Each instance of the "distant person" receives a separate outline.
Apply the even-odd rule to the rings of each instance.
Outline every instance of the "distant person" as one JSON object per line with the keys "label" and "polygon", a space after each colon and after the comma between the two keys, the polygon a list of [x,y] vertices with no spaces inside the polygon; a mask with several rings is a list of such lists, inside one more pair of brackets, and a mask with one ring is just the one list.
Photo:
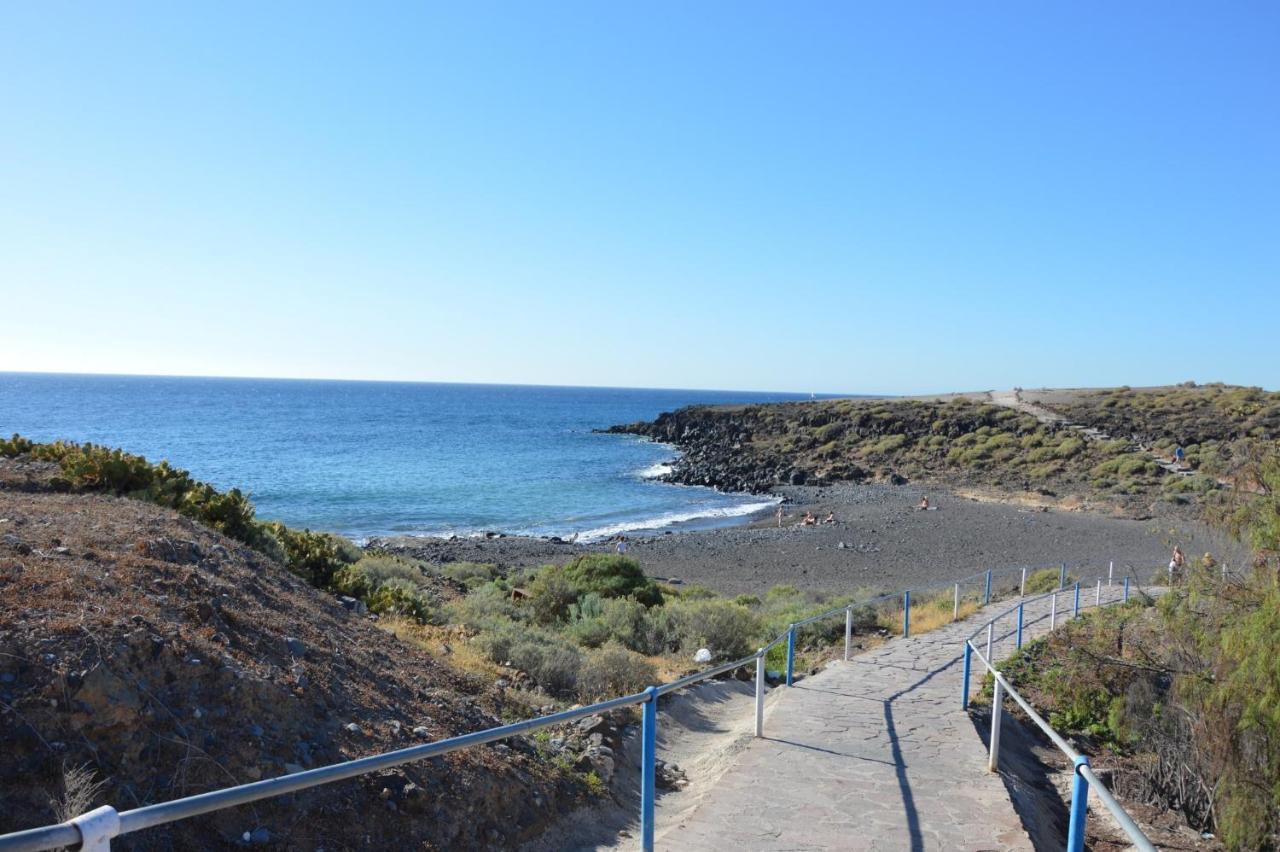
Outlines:
{"label": "distant person", "polygon": [[779,504],[775,512],[777,527],[780,528],[783,526],[784,512],[783,508],[781,504]]}
{"label": "distant person", "polygon": [[1170,582],[1173,582],[1180,577],[1184,570],[1186,565],[1186,560],[1185,555],[1179,546],[1175,545],[1173,549],[1172,556],[1169,565]]}
{"label": "distant person", "polygon": [[615,545],[615,552],[619,555],[625,555],[627,551],[627,544],[625,536],[619,535]]}
{"label": "distant person", "polygon": [[825,518],[822,523],[825,524],[835,524],[836,520],[833,511],[829,511],[828,515]]}
{"label": "distant person", "polygon": [[922,511],[928,511],[930,507],[929,503],[929,499],[927,495],[922,497],[918,506],[918,509]]}
{"label": "distant person", "polygon": [[1182,446],[1177,446],[1174,451],[1174,459],[1176,464],[1180,467],[1183,465],[1185,458],[1185,453]]}
{"label": "distant person", "polygon": [[801,525],[806,526],[812,526],[817,525],[818,522],[816,516],[810,511],[806,511],[805,515],[801,522]]}

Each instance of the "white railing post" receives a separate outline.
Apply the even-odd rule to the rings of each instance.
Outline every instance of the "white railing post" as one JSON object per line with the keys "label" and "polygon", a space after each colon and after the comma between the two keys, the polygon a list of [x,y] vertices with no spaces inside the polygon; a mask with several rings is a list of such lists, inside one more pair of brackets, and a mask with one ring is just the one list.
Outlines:
{"label": "white railing post", "polygon": [[954,600],[953,621],[958,620],[958,616],[960,603],[960,586],[958,582],[954,586]]}
{"label": "white railing post", "polygon": [[1100,608],[1101,602],[1101,579],[1099,578],[1096,585],[1095,606]]}
{"label": "white railing post", "polygon": [[1050,630],[1053,631],[1056,625],[1056,607],[1057,593],[1056,591],[1051,594],[1051,598]]}
{"label": "white railing post", "polygon": [[1025,590],[1027,574],[1027,569],[1024,565],[1021,570],[1020,597],[1025,597]]}
{"label": "white railing post", "polygon": [[992,649],[994,621],[988,623],[987,631],[986,652],[986,658],[988,665],[994,669],[992,657]]}
{"label": "white railing post", "polygon": [[1107,584],[1110,589],[1113,583],[1113,579],[1114,561],[1109,561],[1108,577]]}
{"label": "white railing post", "polygon": [[988,768],[990,772],[997,772],[1003,696],[1001,684],[999,679],[995,677],[994,682],[992,712],[992,723],[990,739],[990,746]]}
{"label": "white railing post", "polygon": [[844,651],[844,660],[848,662],[851,652],[852,621],[852,606],[846,608]]}
{"label": "white railing post", "polygon": [[755,706],[755,737],[759,738],[763,736],[763,717],[766,669],[765,655],[764,648],[758,650],[756,661]]}
{"label": "white railing post", "polygon": [[111,839],[120,833],[120,820],[117,812],[112,806],[103,806],[70,820],[81,834],[81,842],[79,849],[83,852],[109,852],[111,845]]}

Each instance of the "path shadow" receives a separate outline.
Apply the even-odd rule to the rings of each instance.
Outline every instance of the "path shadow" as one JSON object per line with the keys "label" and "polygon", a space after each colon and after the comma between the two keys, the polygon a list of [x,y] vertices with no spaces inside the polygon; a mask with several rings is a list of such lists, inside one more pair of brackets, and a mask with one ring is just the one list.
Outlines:
{"label": "path shadow", "polygon": [[[1060,770],[1042,761],[1037,751],[1055,748],[1035,729],[1023,724],[1014,714],[1006,710],[1002,715],[1001,738],[998,772],[1021,823],[1036,850],[1060,850],[1067,833],[1070,810],[1051,779]],[[969,715],[976,733],[986,749],[990,749],[991,715],[990,707],[973,707]]]}

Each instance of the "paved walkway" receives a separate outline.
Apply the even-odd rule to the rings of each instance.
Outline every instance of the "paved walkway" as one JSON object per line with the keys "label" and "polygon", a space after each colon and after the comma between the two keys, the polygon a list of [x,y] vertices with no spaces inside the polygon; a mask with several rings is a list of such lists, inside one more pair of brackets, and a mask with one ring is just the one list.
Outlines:
{"label": "paved walkway", "polygon": [[[992,605],[970,618],[918,637],[891,640],[886,645],[798,682],[774,702],[765,724],[765,738],[753,740],[702,803],[676,826],[659,826],[658,849],[740,850],[1030,850],[1032,846],[998,776],[986,770],[986,749],[970,717],[960,707],[963,638],[1017,601]],[[1048,631],[1049,600],[1026,605],[1024,639]],[[996,624],[994,657],[999,661],[1013,651],[1015,618],[1011,615]],[[1058,594],[1059,617],[1070,617],[1074,594],[1070,588]],[[975,655],[972,668],[973,695],[981,686],[983,668]],[[1095,588],[1081,589],[1081,608],[1094,605]],[[1119,598],[1122,589],[1103,586],[1103,603]]]}

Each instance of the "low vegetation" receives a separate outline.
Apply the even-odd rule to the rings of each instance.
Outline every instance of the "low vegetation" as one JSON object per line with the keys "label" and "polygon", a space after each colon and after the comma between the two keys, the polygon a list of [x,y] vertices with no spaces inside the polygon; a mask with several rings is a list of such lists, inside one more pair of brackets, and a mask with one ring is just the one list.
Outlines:
{"label": "low vegetation", "polygon": [[1256,563],[1247,575],[1225,575],[1210,557],[1195,564],[1183,579],[1156,602],[1146,601],[1095,611],[1046,638],[1028,644],[1005,668],[1006,676],[1048,713],[1050,722],[1062,732],[1085,738],[1092,749],[1106,748],[1118,756],[1117,787],[1125,796],[1183,813],[1193,828],[1214,832],[1231,850],[1275,850],[1280,844],[1280,454],[1272,454],[1239,471],[1254,483],[1254,489],[1236,491],[1219,513],[1255,549]]}

